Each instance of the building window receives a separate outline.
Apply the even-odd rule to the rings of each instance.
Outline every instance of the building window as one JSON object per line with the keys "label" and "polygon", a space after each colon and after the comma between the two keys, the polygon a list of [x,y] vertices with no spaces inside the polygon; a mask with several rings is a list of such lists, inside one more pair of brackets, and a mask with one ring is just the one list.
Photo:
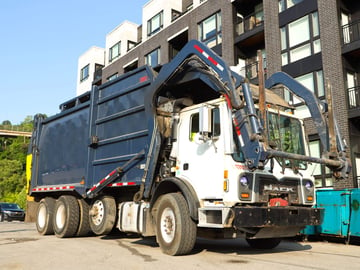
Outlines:
{"label": "building window", "polygon": [[221,14],[220,12],[218,13],[213,15],[209,17],[200,23],[199,22],[198,29],[198,33],[200,40],[201,41],[205,43],[209,48],[211,48],[222,43],[222,39],[221,28],[222,30],[221,21]]}
{"label": "building window", "polygon": [[146,64],[152,67],[156,67],[156,66],[160,65],[160,48],[158,48],[156,49],[145,56]]}
{"label": "building window", "polygon": [[171,21],[173,22],[174,21],[181,16],[181,12],[173,9],[171,11],[171,19],[172,17]]}
{"label": "building window", "polygon": [[129,51],[136,46],[136,42],[128,40],[127,45],[127,51]]}
{"label": "building window", "polygon": [[107,78],[108,81],[111,81],[117,78],[118,76],[119,78],[119,74],[117,72]]}
{"label": "building window", "polygon": [[304,0],[279,0],[279,12],[281,12],[299,3],[303,1]]}
{"label": "building window", "polygon": [[[330,169],[323,165],[316,163],[311,163],[313,164],[308,164],[309,169],[312,173],[315,179],[315,186],[319,188],[322,187],[329,187],[333,186],[333,182],[332,175]],[[310,138],[309,144],[310,154],[313,157],[321,157],[322,149],[320,141],[317,137],[312,139]]]}
{"label": "building window", "polygon": [[86,66],[81,69],[80,74],[80,82],[82,82],[86,80],[87,78],[88,80],[89,74],[89,69],[90,65],[88,63]]}
{"label": "building window", "polygon": [[319,27],[318,18],[318,13],[314,12],[286,25],[280,29],[281,37],[281,41],[282,65],[286,65],[304,58],[309,56],[320,52],[321,50]]}
{"label": "building window", "polygon": [[121,55],[120,46],[121,46],[121,42],[118,42],[109,49],[109,62],[112,62],[113,61]]}
{"label": "building window", "polygon": [[156,33],[162,29],[163,27],[163,11],[162,11],[156,15],[149,20],[148,19],[147,26],[147,35],[150,36]]}
{"label": "building window", "polygon": [[[325,91],[324,84],[323,71],[322,70],[318,70],[310,73],[305,74],[295,78],[295,79],[311,91],[315,93],[315,94],[318,98],[323,99],[325,98]],[[296,113],[301,115],[304,117],[311,117],[310,113],[307,108],[308,107],[303,104],[303,101],[298,98],[290,93],[289,91],[285,91],[285,100],[286,100],[292,105],[296,106]]]}

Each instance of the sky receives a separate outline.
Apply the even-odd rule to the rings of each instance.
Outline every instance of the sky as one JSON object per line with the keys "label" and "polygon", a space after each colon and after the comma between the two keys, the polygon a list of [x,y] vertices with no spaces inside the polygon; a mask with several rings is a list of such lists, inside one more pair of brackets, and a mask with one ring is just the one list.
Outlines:
{"label": "sky", "polygon": [[106,34],[110,32],[121,23],[127,20],[141,25],[142,8],[149,0],[62,0],[0,0],[0,124],[7,119],[14,125],[19,124],[28,116],[33,116],[38,113],[45,114],[49,116],[59,113],[59,105],[64,102],[76,96],[77,68],[78,57],[93,46],[105,47]]}

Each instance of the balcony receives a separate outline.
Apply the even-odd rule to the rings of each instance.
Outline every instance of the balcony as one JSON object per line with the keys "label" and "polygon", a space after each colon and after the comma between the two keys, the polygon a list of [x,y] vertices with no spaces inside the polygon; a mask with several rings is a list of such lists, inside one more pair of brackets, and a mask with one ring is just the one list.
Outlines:
{"label": "balcony", "polygon": [[351,56],[360,57],[360,19],[349,24],[342,26],[342,30],[341,32],[343,48],[343,53],[348,55]]}
{"label": "balcony", "polygon": [[245,17],[238,16],[237,18],[236,27],[236,34],[239,35],[244,34],[242,33],[248,32],[259,26],[263,25],[264,23],[263,16],[257,16],[256,12],[251,14]]}
{"label": "balcony", "polygon": [[94,76],[92,84],[95,85],[100,85],[102,81],[102,68],[105,66],[97,64],[96,63],[95,68]]}
{"label": "balcony", "polygon": [[239,13],[237,19],[235,23],[235,43],[241,46],[246,47],[251,47],[257,44],[263,43],[264,39],[264,21],[262,12],[252,13],[246,17],[242,17]]}
{"label": "balcony", "polygon": [[[253,83],[257,84],[258,83],[258,79],[259,63],[258,61],[251,63],[244,66],[245,67],[240,68],[240,74],[244,74],[247,79],[249,79],[250,82]],[[263,60],[263,64],[264,74],[265,79],[267,78],[266,61],[265,57]]]}
{"label": "balcony", "polygon": [[355,86],[357,87],[348,88],[347,91],[348,100],[349,116],[351,118],[360,117],[360,86]]}

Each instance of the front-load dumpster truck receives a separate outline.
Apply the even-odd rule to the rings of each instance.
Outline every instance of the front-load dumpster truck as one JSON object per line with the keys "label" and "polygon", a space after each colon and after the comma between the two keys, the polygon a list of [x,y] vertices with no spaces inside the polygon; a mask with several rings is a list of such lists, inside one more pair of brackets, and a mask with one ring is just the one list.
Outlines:
{"label": "front-load dumpster truck", "polygon": [[40,115],[35,116],[33,135],[31,141],[31,178],[29,193],[38,204],[36,223],[37,230],[41,235],[54,234],[60,238],[88,235],[86,234],[105,235],[115,229],[144,236],[156,236],[156,240],[163,252],[172,255],[188,254],[192,249],[197,236],[223,238],[245,238],[251,246],[261,248],[272,248],[278,245],[281,238],[294,236],[307,225],[316,225],[321,223],[321,210],[314,207],[314,182],[306,164],[315,162],[327,165],[338,178],[346,177],[350,168],[344,148],[336,128],[335,133],[327,132],[328,127],[317,100],[311,92],[284,73],[278,73],[266,80],[266,88],[281,84],[287,87],[307,103],[318,128],[320,137],[326,149],[330,149],[330,134],[334,134],[338,146],[335,152],[324,152],[323,158],[309,157],[306,137],[301,119],[280,109],[286,107],[286,103],[278,104],[270,91],[259,85],[259,100],[253,97],[252,86],[241,76],[235,72],[217,55],[202,43],[193,40],[186,45],[171,62],[163,66],[158,73],[147,65],[124,74],[116,79],[92,88],[89,92],[61,104],[59,113],[45,119]]}

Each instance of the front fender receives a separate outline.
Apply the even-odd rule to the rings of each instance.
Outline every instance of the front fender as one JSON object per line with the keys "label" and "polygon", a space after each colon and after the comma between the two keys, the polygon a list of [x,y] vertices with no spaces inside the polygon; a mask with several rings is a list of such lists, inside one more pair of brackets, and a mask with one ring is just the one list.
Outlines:
{"label": "front fender", "polygon": [[170,177],[172,178],[167,178],[162,181],[158,184],[150,202],[150,208],[152,209],[155,203],[160,196],[169,193],[178,192],[182,193],[188,205],[190,215],[193,220],[198,221],[198,208],[201,207],[195,191],[191,184],[186,180],[175,177]]}

